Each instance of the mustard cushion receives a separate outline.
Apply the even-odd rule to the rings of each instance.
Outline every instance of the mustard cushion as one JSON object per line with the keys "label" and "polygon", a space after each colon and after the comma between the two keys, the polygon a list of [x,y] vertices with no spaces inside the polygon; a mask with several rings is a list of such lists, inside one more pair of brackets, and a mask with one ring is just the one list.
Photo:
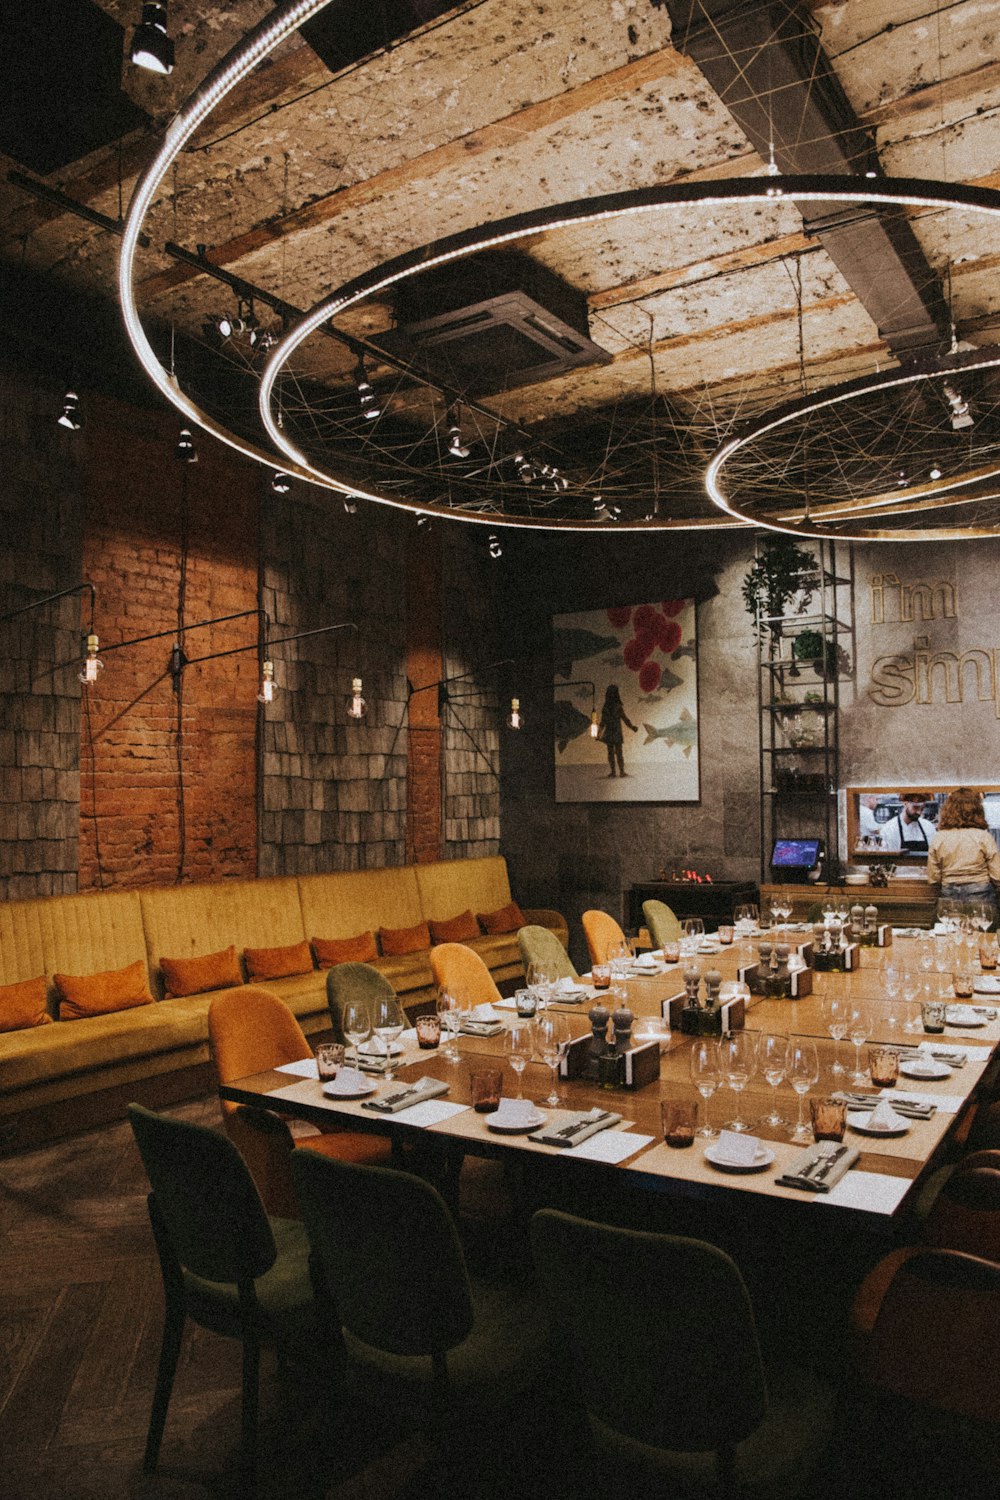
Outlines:
{"label": "mustard cushion", "polygon": [[54,974],[53,979],[60,998],[60,1020],[75,1019],[104,1014],[155,1003],[149,991],[146,965],[140,960],[123,968],[85,976]]}
{"label": "mustard cushion", "polygon": [[374,935],[370,930],[352,937],[340,939],[331,939],[311,938],[311,945],[318,968],[324,970],[345,962],[372,962],[379,956]]}
{"label": "mustard cushion", "polygon": [[249,979],[273,979],[310,972],[314,968],[312,952],[308,942],[304,941],[276,948],[246,949],[244,953]]}
{"label": "mustard cushion", "polygon": [[234,944],[227,949],[207,955],[191,958],[172,959],[161,957],[159,963],[165,982],[165,993],[168,998],[177,998],[242,985],[242,975]]}
{"label": "mustard cushion", "polygon": [[516,931],[521,927],[527,925],[523,912],[515,901],[513,901],[493,912],[478,914],[478,919],[485,934],[499,934]]}
{"label": "mustard cushion", "polygon": [[0,986],[0,1031],[5,1032],[33,1028],[52,1023],[52,1018],[46,1010],[46,983],[43,975],[31,980]]}
{"label": "mustard cushion", "polygon": [[427,922],[421,922],[411,927],[401,928],[392,928],[380,927],[379,932],[379,941],[382,954],[389,956],[397,956],[429,949],[431,945],[430,932]]}
{"label": "mustard cushion", "polygon": [[429,919],[430,936],[435,944],[449,942],[464,942],[480,936],[479,924],[470,909],[452,918],[444,920]]}

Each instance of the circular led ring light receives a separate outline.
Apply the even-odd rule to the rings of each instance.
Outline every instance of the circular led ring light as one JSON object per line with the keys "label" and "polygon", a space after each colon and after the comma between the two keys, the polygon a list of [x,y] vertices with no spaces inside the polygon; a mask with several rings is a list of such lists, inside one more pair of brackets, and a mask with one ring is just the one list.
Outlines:
{"label": "circular led ring light", "polygon": [[[1000,193],[922,180],[868,180],[846,187],[844,177],[766,177],[709,183],[685,182],[556,205],[453,236],[384,264],[351,282],[308,312],[276,346],[261,379],[260,409],[265,428],[292,471],[318,485],[420,513],[433,513],[493,526],[569,527],[587,531],[603,528],[600,522],[561,522],[439,509],[388,495],[362,491],[308,462],[286,438],[270,408],[275,382],[292,352],[327,319],[373,292],[436,265],[467,257],[487,247],[510,243],[540,229],[591,223],[669,206],[817,200],[965,209],[1000,218]],[[162,364],[144,332],[134,297],[135,260],[145,217],[170,168],[190,138],[223,99],[296,29],[331,3],[327,0],[295,0],[260,22],[206,77],[173,118],[157,156],[137,182],[125,222],[119,266],[119,297],[129,339],[149,377],[185,418],[252,460],[274,467],[274,456],[220,425],[181,389],[175,375]],[[707,523],[628,522],[623,529],[660,530],[682,525],[693,530]]]}
{"label": "circular led ring light", "polygon": [[964,496],[955,491],[1000,478],[1000,461],[948,477],[898,487],[890,491],[809,506],[806,496],[783,495],[780,508],[758,512],[736,505],[723,486],[726,466],[736,455],[772,432],[791,427],[815,413],[886,391],[988,369],[1000,368],[1000,348],[990,347],[929,362],[923,360],[918,368],[885,372],[840,383],[764,413],[719,447],[709,463],[704,482],[712,501],[733,518],[789,534],[817,539],[922,541],[996,536],[996,526],[946,526],[899,529],[886,526],[842,525],[868,513],[873,519],[919,513],[948,506],[975,505],[1000,496],[975,493]]}

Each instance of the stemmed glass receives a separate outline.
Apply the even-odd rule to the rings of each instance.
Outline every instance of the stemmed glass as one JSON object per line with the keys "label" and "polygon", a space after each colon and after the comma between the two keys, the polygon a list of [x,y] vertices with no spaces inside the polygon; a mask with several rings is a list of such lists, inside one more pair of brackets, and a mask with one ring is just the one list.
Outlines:
{"label": "stemmed glass", "polygon": [[[776,1091],[785,1078],[789,1040],[785,1034],[775,1033],[767,1033],[761,1035],[758,1041],[758,1066],[763,1076],[772,1089]],[[778,1127],[786,1123],[783,1116],[778,1113],[776,1093],[772,1093],[771,1113],[763,1117],[762,1123],[774,1128]]]}
{"label": "stemmed glass", "polygon": [[360,1045],[370,1036],[372,1028],[371,1017],[367,1004],[363,1002],[351,1001],[344,1006],[342,1017],[342,1029],[347,1040],[353,1045],[355,1053],[355,1066],[360,1065]]}
{"label": "stemmed glass", "polygon": [[883,972],[883,981],[888,1007],[885,1019],[886,1026],[894,1028],[900,1024],[896,1009],[896,1002],[900,995],[902,984],[902,971],[894,964],[888,964]]}
{"label": "stemmed glass", "polygon": [[834,1059],[830,1069],[832,1075],[842,1075],[848,1071],[839,1059],[837,1044],[847,1036],[850,1013],[850,1006],[843,997],[829,994],[823,998],[822,1007],[824,1022],[830,1035],[834,1042]]}
{"label": "stemmed glass", "polygon": [[442,989],[437,996],[436,1008],[447,1040],[441,1055],[451,1063],[456,1063],[461,1059],[456,1042],[461,1023],[459,1003],[455,996]]}
{"label": "stemmed glass", "polygon": [[539,1013],[545,1010],[551,999],[553,985],[557,977],[553,967],[545,961],[537,960],[528,965],[528,970],[526,976],[528,987],[535,996],[536,1004],[536,1009]]}
{"label": "stemmed glass", "polygon": [[862,1067],[861,1060],[861,1048],[869,1037],[870,1021],[866,1007],[859,1003],[853,1003],[849,1009],[847,1033],[855,1049],[855,1063],[854,1072],[850,1075],[852,1083],[862,1086],[870,1081]]}
{"label": "stemmed glass", "polygon": [[719,1132],[709,1121],[708,1102],[721,1083],[722,1077],[718,1042],[707,1038],[699,1038],[694,1041],[690,1054],[690,1073],[693,1084],[705,1102],[703,1115],[704,1123],[697,1133],[698,1137],[710,1139],[718,1136]]}
{"label": "stemmed glass", "polygon": [[704,920],[699,917],[687,917],[682,920],[681,925],[683,936],[684,951],[689,954],[695,953],[700,942],[704,935]]}
{"label": "stemmed glass", "polygon": [[532,1021],[525,1019],[517,1019],[509,1028],[504,1039],[504,1049],[511,1067],[517,1078],[517,1099],[523,1099],[523,1075],[534,1051],[534,1027]]}
{"label": "stemmed glass", "polygon": [[727,1124],[728,1129],[739,1132],[749,1129],[748,1123],[741,1118],[741,1096],[755,1070],[756,1064],[756,1052],[753,1035],[743,1030],[726,1032],[719,1045],[721,1066],[726,1082],[736,1095],[737,1111],[735,1118]]}
{"label": "stemmed glass", "polygon": [[558,1089],[558,1070],[564,1048],[569,1040],[568,1024],[565,1016],[549,1011],[535,1022],[535,1051],[540,1061],[552,1070],[551,1092],[543,1102],[554,1108],[559,1106],[561,1099]]}
{"label": "stemmed glass", "polygon": [[387,997],[376,1000],[373,1021],[373,1032],[386,1047],[386,1065],[383,1077],[388,1082],[394,1081],[394,1071],[392,1046],[404,1029],[405,1023],[402,1010],[397,999]]}
{"label": "stemmed glass", "polygon": [[804,1104],[806,1096],[819,1079],[819,1068],[817,1048],[812,1040],[802,1037],[791,1037],[787,1054],[787,1078],[798,1098],[798,1114],[795,1128],[789,1137],[792,1142],[800,1144],[810,1144],[813,1138],[810,1126],[804,1121]]}
{"label": "stemmed glass", "polygon": [[743,927],[751,932],[759,925],[759,909],[755,903],[739,904],[734,909],[734,924],[739,927]]}

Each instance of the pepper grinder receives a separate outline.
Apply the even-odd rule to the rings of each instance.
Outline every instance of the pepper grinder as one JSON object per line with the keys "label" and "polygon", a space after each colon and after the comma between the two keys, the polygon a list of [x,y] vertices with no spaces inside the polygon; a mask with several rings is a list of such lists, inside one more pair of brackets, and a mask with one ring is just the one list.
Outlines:
{"label": "pepper grinder", "polygon": [[707,1006],[712,1011],[719,1010],[720,1000],[720,992],[723,979],[721,972],[713,968],[706,971],[704,977],[707,994]]}
{"label": "pepper grinder", "polygon": [[629,1049],[634,1017],[626,999],[622,999],[612,1016],[612,1022],[614,1034],[614,1051],[621,1055]]}

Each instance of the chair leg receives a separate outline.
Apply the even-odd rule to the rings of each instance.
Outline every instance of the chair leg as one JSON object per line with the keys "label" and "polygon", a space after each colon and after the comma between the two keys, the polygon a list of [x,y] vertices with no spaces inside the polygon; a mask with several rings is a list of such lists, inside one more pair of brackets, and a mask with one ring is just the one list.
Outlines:
{"label": "chair leg", "polygon": [[185,1316],[182,1308],[172,1307],[167,1303],[156,1383],[143,1462],[144,1471],[151,1472],[156,1468],[181,1345]]}
{"label": "chair leg", "polygon": [[243,1336],[242,1392],[241,1415],[241,1461],[248,1492],[253,1495],[256,1479],[259,1376],[260,1350],[256,1334],[246,1329]]}
{"label": "chair leg", "polygon": [[717,1450],[716,1461],[719,1494],[725,1500],[735,1500],[737,1493],[736,1470],[736,1453],[734,1444],[724,1444]]}

